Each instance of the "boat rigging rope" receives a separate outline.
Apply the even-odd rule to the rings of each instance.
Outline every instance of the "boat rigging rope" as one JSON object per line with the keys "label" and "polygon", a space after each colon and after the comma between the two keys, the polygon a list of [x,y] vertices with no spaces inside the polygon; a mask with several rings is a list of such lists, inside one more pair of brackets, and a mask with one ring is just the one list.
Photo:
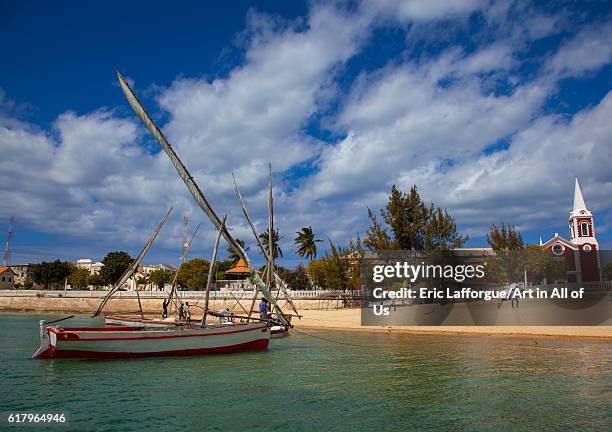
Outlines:
{"label": "boat rigging rope", "polygon": [[325,341],[331,343],[335,343],[335,344],[351,346],[365,348],[375,348],[375,346],[373,345],[363,345],[345,342],[329,339],[301,331],[297,330],[294,328],[290,328],[289,331],[295,332],[295,333],[311,337],[317,339]]}
{"label": "boat rigging rope", "polygon": [[46,324],[51,324],[63,321],[69,319],[73,318],[76,315],[72,315],[58,319],[46,322]]}

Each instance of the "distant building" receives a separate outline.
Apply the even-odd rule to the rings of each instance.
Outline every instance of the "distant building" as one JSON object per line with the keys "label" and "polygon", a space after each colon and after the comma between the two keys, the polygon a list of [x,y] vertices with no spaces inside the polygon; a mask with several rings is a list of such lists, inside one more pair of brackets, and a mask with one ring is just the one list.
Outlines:
{"label": "distant building", "polygon": [[91,275],[98,274],[99,274],[101,269],[104,265],[100,262],[94,262],[93,263],[91,259],[78,259],[76,263],[77,267],[87,269],[90,273]]}
{"label": "distant building", "polygon": [[144,275],[148,275],[153,272],[157,270],[161,270],[171,272],[176,271],[176,267],[166,264],[141,264],[138,268],[138,272]]}
{"label": "distant building", "polygon": [[149,281],[144,284],[137,284],[138,280],[146,279],[152,272],[159,270],[170,272],[176,271],[176,268],[173,266],[165,264],[158,264],[154,265],[148,264],[142,264],[138,266],[138,267],[133,277],[129,279],[123,287],[129,291],[135,291],[138,285],[139,290],[151,290],[149,291],[157,290],[157,288],[153,283]]}
{"label": "distant building", "polygon": [[568,219],[570,238],[566,239],[556,233],[554,237],[541,245],[556,256],[565,258],[568,282],[580,282],[600,281],[600,268],[599,247],[595,235],[594,219],[592,214],[587,208],[577,179],[576,178],[573,208],[570,212]]}
{"label": "distant building", "polygon": [[0,266],[0,289],[13,289],[14,287],[16,274],[10,267]]}
{"label": "distant building", "polygon": [[230,290],[228,291],[238,290],[251,289],[251,285],[248,281],[248,277],[253,273],[244,260],[241,257],[234,265],[233,267],[224,272],[228,279],[221,281],[217,281],[217,286],[222,290]]}
{"label": "distant building", "polygon": [[22,286],[28,283],[33,283],[32,274],[33,270],[36,266],[36,264],[27,263],[27,264],[10,265],[9,267],[15,274],[15,284],[18,284]]}

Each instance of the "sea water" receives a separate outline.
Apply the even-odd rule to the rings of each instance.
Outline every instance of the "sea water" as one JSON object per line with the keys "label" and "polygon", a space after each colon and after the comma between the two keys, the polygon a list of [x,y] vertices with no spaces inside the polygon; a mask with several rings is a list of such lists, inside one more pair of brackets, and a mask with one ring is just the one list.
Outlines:
{"label": "sea water", "polygon": [[[357,332],[318,331],[303,329],[308,335],[294,333],[284,339],[273,339],[267,351],[222,355],[113,360],[30,360],[30,356],[39,347],[38,319],[58,318],[46,316],[0,314],[0,411],[2,415],[0,430],[141,431],[376,431],[445,430],[496,431],[611,431],[612,343],[598,341],[531,338],[419,336]],[[67,421],[62,424],[30,427],[7,423],[9,413],[64,413]],[[67,325],[92,324],[90,319],[80,318],[63,323]]]}

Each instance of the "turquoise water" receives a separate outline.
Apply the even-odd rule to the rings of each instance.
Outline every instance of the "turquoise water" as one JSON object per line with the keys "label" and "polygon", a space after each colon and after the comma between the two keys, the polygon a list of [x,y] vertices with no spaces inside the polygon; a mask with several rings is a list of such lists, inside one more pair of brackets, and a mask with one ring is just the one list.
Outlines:
{"label": "turquoise water", "polygon": [[[38,319],[51,318],[28,315],[0,315],[0,368],[2,431],[8,427],[7,412],[65,412],[69,420],[67,424],[55,426],[51,430],[98,431],[196,431],[407,431],[411,430],[532,431],[611,431],[612,361],[612,344],[600,342],[521,339],[392,335],[307,330],[316,336],[362,345],[358,347],[335,344],[301,335],[271,341],[270,349],[265,352],[210,356],[116,360],[28,360],[38,346]],[[91,322],[82,319],[73,321],[73,325]],[[9,430],[27,430],[22,426],[11,426]]]}

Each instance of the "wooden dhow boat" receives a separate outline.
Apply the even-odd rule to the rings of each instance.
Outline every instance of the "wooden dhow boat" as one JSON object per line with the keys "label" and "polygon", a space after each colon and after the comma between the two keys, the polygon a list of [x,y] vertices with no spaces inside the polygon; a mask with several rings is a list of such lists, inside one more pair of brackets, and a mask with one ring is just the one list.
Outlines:
{"label": "wooden dhow boat", "polygon": [[39,359],[66,358],[112,358],[193,355],[227,353],[250,350],[266,350],[269,344],[270,332],[267,323],[239,323],[229,326],[207,326],[202,329],[199,325],[181,326],[173,328],[155,329],[125,326],[107,327],[72,327],[50,326],[42,319],[40,326],[41,346],[32,358]]}
{"label": "wooden dhow boat", "polygon": [[[166,326],[158,322],[159,327],[148,327],[152,320],[145,320],[139,300],[141,316],[138,325],[117,325],[109,327],[66,327],[50,325],[66,318],[49,322],[39,321],[41,345],[33,357],[39,359],[70,357],[100,357],[105,358],[168,355],[191,355],[267,349],[270,337],[270,326],[268,322],[254,319],[251,323],[251,312],[246,322],[210,326],[206,321],[210,292],[220,237],[224,238],[230,246],[254,273],[253,277],[258,291],[271,303],[276,313],[276,323],[291,328],[290,321],[272,295],[271,290],[272,275],[278,281],[272,265],[273,237],[266,254],[268,259],[268,278],[266,284],[259,276],[245,251],[225,226],[226,217],[219,218],[199,187],[163,134],[140,103],[124,78],[117,72],[120,85],[130,104],[139,118],[156,139],[166,153],[196,202],[218,230],[209,271],[201,324]],[[138,256],[101,302],[93,317],[100,314],[111,297],[132,276],[155,239],[172,210],[170,209],[158,226],[155,232]],[[125,324],[132,320],[118,317],[119,324]],[[294,307],[291,299],[286,296],[288,303]],[[118,318],[109,316],[110,322]]]}
{"label": "wooden dhow boat", "polygon": [[[196,355],[267,349],[271,337],[268,322],[211,324],[206,324],[206,312],[200,323],[194,324],[177,321],[135,319],[131,317],[107,316],[105,321],[116,325],[101,327],[65,327],[58,325],[49,325],[72,317],[48,322],[44,320],[39,321],[41,345],[32,358],[39,359],[68,358],[112,358],[178,355]],[[226,218],[224,218],[216,238],[205,297],[207,304],[221,234]],[[136,267],[156,237],[168,216],[170,210],[162,220],[144,249],[129,267],[126,274]],[[94,316],[99,314],[112,294],[126,279],[124,274],[116,285],[102,301]]]}

